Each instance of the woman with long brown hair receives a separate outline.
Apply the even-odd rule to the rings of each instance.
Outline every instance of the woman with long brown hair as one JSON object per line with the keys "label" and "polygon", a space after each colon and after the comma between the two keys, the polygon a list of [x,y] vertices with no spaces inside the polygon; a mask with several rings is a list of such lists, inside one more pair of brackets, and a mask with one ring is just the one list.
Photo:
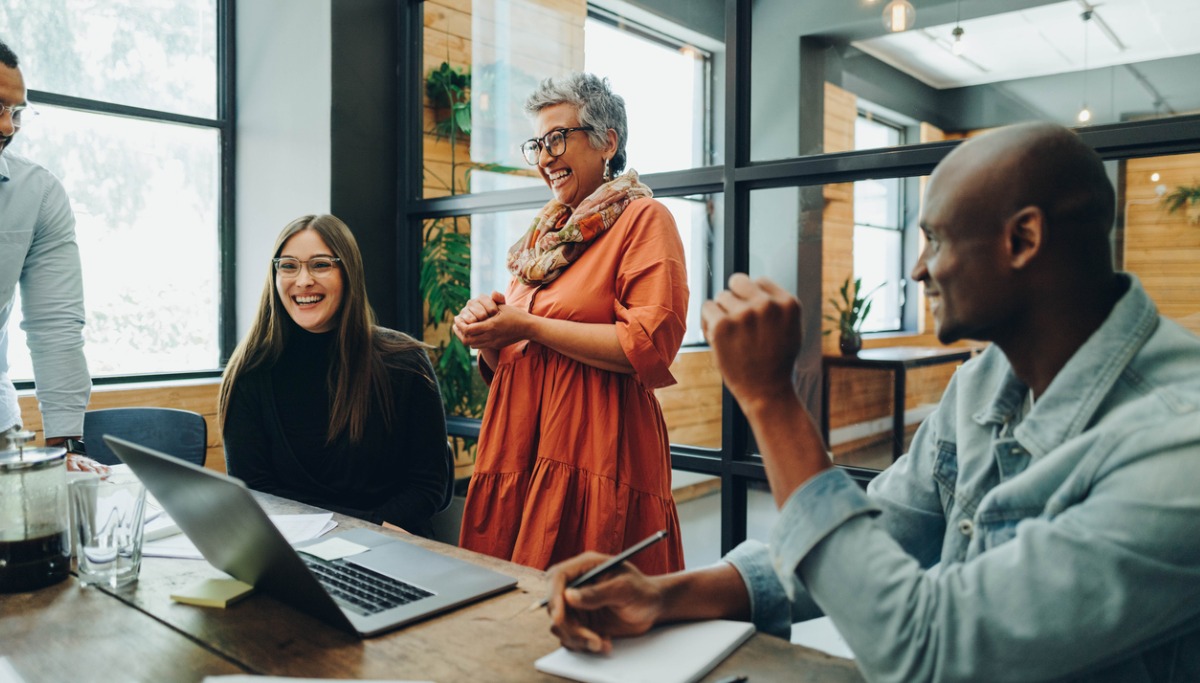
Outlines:
{"label": "woman with long brown hair", "polygon": [[429,519],[442,501],[448,476],[445,465],[446,436],[443,403],[424,345],[405,334],[377,326],[367,296],[361,253],[347,225],[332,215],[307,215],[290,222],[278,236],[256,318],[226,367],[218,405],[228,471],[252,488],[378,523],[388,522],[412,532],[430,535]]}

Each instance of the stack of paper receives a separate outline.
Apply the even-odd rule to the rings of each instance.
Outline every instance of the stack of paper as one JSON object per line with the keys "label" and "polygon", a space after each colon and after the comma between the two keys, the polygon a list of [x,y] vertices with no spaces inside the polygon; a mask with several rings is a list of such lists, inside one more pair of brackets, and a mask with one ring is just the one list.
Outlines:
{"label": "stack of paper", "polygon": [[[271,520],[289,543],[294,544],[319,537],[337,526],[332,520],[332,513],[313,514],[283,515],[269,515]],[[203,559],[202,555],[184,534],[178,534],[143,543],[143,556],[152,557],[165,557],[189,559]]]}

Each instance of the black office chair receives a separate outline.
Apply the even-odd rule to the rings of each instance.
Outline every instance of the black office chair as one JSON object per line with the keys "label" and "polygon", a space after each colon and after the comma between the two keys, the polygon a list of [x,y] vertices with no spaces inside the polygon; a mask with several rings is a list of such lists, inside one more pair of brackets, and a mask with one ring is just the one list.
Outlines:
{"label": "black office chair", "polygon": [[89,457],[107,465],[119,464],[121,460],[107,447],[102,438],[104,434],[116,436],[201,466],[205,463],[207,447],[207,425],[202,415],[191,411],[169,408],[147,407],[126,407],[85,411],[83,435]]}
{"label": "black office chair", "polygon": [[455,472],[455,452],[450,442],[447,442],[445,462],[446,462],[447,476],[443,500],[435,512],[435,514],[442,512],[449,508],[454,494]]}

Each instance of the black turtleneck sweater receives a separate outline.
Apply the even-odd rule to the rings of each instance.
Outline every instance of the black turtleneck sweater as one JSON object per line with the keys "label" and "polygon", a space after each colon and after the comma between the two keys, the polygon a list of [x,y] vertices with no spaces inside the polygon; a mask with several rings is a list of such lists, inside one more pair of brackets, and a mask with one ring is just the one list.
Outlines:
{"label": "black turtleneck sweater", "polygon": [[[328,376],[336,333],[314,334],[293,327],[283,354],[273,366],[256,368],[238,378],[231,397],[223,436],[227,469],[251,488],[378,523],[386,521],[418,534],[430,535],[429,520],[441,501],[446,486],[446,436],[445,419],[438,389],[416,374],[398,369],[390,370],[394,413],[389,433],[377,406],[372,407],[361,442],[352,446],[344,433],[331,444],[325,445],[330,412]],[[426,353],[414,349],[414,359],[433,377],[433,371]],[[395,334],[385,329],[376,334]]]}

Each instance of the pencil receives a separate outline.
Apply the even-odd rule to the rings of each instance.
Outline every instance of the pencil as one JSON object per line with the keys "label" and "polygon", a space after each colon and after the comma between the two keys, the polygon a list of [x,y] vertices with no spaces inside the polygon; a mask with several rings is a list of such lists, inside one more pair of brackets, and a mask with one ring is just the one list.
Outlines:
{"label": "pencil", "polygon": [[[568,588],[578,588],[589,583],[648,547],[666,537],[669,533],[665,529],[659,531],[631,546],[622,552],[612,557],[578,577],[568,584]],[[534,604],[534,608],[545,608],[548,604],[548,599],[545,598]]]}

